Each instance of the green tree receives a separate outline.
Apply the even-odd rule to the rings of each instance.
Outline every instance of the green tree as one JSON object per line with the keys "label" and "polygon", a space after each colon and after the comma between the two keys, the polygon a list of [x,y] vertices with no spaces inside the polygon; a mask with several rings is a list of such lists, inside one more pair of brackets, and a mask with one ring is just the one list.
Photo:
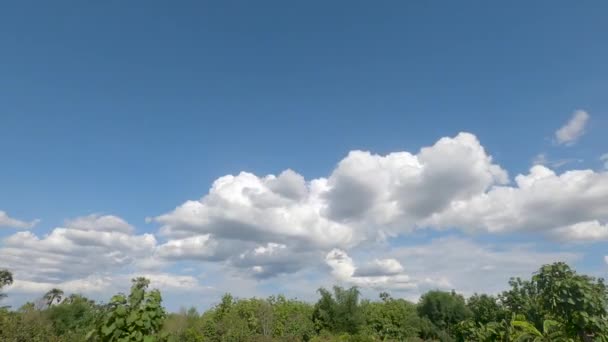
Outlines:
{"label": "green tree", "polygon": [[160,291],[156,290],[147,291],[149,284],[149,280],[141,277],[132,280],[132,285],[129,297],[122,294],[115,295],[108,305],[108,309],[96,330],[92,331],[89,335],[90,339],[106,342],[114,341],[121,342],[135,341],[152,342],[166,340],[166,336],[160,333],[166,314],[164,309],[161,305],[162,301]]}
{"label": "green tree", "polygon": [[45,313],[52,325],[54,332],[57,336],[64,336],[65,341],[83,341],[87,332],[94,328],[95,321],[99,318],[100,311],[93,301],[80,295],[73,295],[68,297],[58,305],[55,305],[48,309]]}
{"label": "green tree", "polygon": [[485,294],[475,294],[467,300],[466,306],[471,312],[473,321],[479,324],[486,324],[490,322],[498,322],[505,318],[508,315],[498,301],[496,297]]}
{"label": "green tree", "polygon": [[454,291],[450,292],[436,290],[425,293],[420,300],[417,309],[420,316],[428,318],[434,325],[450,334],[453,326],[467,319],[472,315],[470,311],[466,306],[463,296],[456,294]]}
{"label": "green tree", "polygon": [[566,264],[560,262],[549,265],[545,265],[533,276],[532,280],[536,285],[543,310],[551,313],[551,318],[558,320],[563,324],[570,337],[578,336],[582,341],[608,341],[608,305],[607,288],[602,279],[597,279],[583,275],[579,275]]}
{"label": "green tree", "polygon": [[522,315],[538,329],[541,329],[545,318],[549,313],[544,309],[539,296],[539,291],[535,282],[518,278],[511,278],[508,283],[511,288],[498,296],[500,302],[508,313]]}
{"label": "green tree", "polygon": [[380,293],[381,302],[374,302],[366,301],[362,302],[362,311],[365,318],[365,323],[363,331],[366,335],[373,336],[381,340],[397,341],[401,341],[418,336],[420,329],[420,319],[417,314],[416,309],[416,305],[401,299],[394,299],[385,293]]}
{"label": "green tree", "polygon": [[309,340],[315,333],[315,327],[312,318],[314,309],[311,304],[301,301],[293,299],[287,299],[282,295],[275,297],[272,296],[267,299],[273,309],[273,337],[282,338],[289,340]]}
{"label": "green tree", "polygon": [[334,286],[333,290],[333,294],[322,287],[318,291],[321,296],[315,306],[313,314],[313,320],[317,326],[317,330],[327,330],[336,333],[342,333],[357,334],[364,321],[359,302],[360,291],[355,286],[348,289],[344,289],[338,286]]}
{"label": "green tree", "polygon": [[[12,285],[13,281],[13,277],[11,272],[5,269],[0,269],[0,291],[6,286]],[[0,292],[0,299],[6,298],[6,294]]]}
{"label": "green tree", "polygon": [[50,290],[42,297],[47,305],[49,309],[54,303],[58,303],[62,300],[64,293],[63,291],[57,288],[54,288]]}

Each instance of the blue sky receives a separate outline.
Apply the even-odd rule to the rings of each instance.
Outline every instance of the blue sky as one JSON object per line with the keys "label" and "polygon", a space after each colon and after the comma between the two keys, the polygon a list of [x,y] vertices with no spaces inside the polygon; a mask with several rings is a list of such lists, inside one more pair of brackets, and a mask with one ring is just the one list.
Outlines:
{"label": "blue sky", "polygon": [[[302,4],[282,1],[168,4],[160,1],[109,1],[102,3],[22,2],[3,5],[0,11],[0,211],[6,213],[4,228],[0,229],[0,266],[12,268],[24,285],[11,290],[16,304],[49,284],[101,276],[110,286],[91,294],[103,298],[119,281],[105,274],[181,274],[213,295],[225,289],[244,295],[279,292],[300,296],[332,281],[366,286],[374,280],[334,267],[325,255],[334,249],[349,255],[358,270],[376,267],[388,272],[385,277],[409,276],[410,289],[400,288],[392,277],[383,285],[413,298],[424,289],[424,278],[435,279],[430,286],[462,287],[456,276],[445,270],[412,270],[418,251],[448,244],[480,248],[482,255],[499,258],[501,250],[514,251],[529,243],[527,253],[544,253],[537,260],[568,259],[589,273],[605,275],[608,186],[601,156],[608,152],[605,135],[608,126],[607,5],[601,2],[574,3],[555,1],[491,3],[481,1],[454,2],[397,2],[310,1]],[[447,198],[446,206],[435,208],[442,218],[410,217],[392,220],[372,201],[345,201],[375,192],[385,195],[393,190],[366,183],[364,192],[357,181],[370,176],[350,169],[343,180],[338,165],[354,149],[385,155],[403,150],[415,155],[447,136],[453,143],[481,148],[492,163],[508,173],[507,184],[497,177],[453,194],[422,186],[397,205],[411,205],[409,198]],[[318,215],[351,231],[353,240],[335,245],[293,242],[304,235],[263,228],[273,220],[264,211],[241,217],[233,206],[214,207],[212,217],[227,215],[236,222],[247,223],[228,237],[225,217],[219,222],[195,216],[195,224],[175,214],[169,219],[154,219],[173,212],[187,201],[203,199],[216,179],[245,171],[262,178],[290,169],[303,177],[310,191],[310,181],[326,178],[328,195],[306,195],[306,200],[328,208]],[[571,198],[570,187],[595,192],[594,198],[578,198],[589,209],[585,212],[562,210],[553,223],[530,217],[529,227],[520,227],[513,220],[502,223],[499,234],[494,222],[467,219],[444,210],[454,203],[491,191],[494,186],[518,187],[515,177],[528,171],[535,161],[559,175],[570,170],[591,170],[584,186],[563,179],[553,196]],[[14,251],[40,248],[46,242],[23,242],[29,230],[40,241],[57,227],[92,232],[120,232],[135,237],[146,233],[155,239],[148,253],[119,250],[124,254],[120,262],[109,262],[106,268],[75,274],[49,274],[40,264],[27,270],[20,265],[27,252],[17,257]],[[281,265],[272,276],[260,280],[246,270],[265,265],[239,264],[237,256],[256,248],[272,249],[270,242],[291,256],[303,252],[321,256],[319,263]],[[223,252],[204,256],[181,251],[178,255],[155,255],[162,245],[176,247],[171,241],[199,237],[188,252],[211,248],[199,238],[206,235]],[[574,124],[572,139],[559,143],[555,132],[584,110],[586,119]],[[558,242],[570,226],[577,226],[586,241],[577,243]],[[543,203],[559,209],[569,206],[567,202],[525,202],[514,205],[535,208]],[[180,306],[180,292],[167,285],[169,307]],[[437,154],[446,159],[436,167],[450,169],[458,153]],[[497,291],[489,279],[503,279],[503,274],[487,279],[487,286],[462,291]],[[59,239],[53,253],[77,253]],[[70,220],[88,216],[88,228],[70,226]],[[142,266],[128,260],[149,257],[159,264]],[[458,177],[439,172],[449,189],[464,185],[448,183]],[[511,271],[529,273],[524,263],[504,266]],[[116,221],[97,220],[104,215],[129,222],[130,230]],[[311,288],[285,285],[302,278]],[[476,143],[457,136],[459,132],[473,133]],[[401,263],[403,270],[390,269],[389,259]],[[363,206],[368,214],[345,217]],[[298,230],[283,221],[279,229]],[[388,241],[378,242],[378,235],[389,234]],[[235,277],[242,281],[240,287],[229,280]],[[162,234],[163,226],[174,233]]]}

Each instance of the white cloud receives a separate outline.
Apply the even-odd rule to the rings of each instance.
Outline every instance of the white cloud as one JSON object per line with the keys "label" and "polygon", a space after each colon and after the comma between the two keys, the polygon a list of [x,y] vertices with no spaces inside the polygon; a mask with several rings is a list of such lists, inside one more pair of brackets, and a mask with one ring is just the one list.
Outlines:
{"label": "white cloud", "polygon": [[567,242],[603,241],[608,240],[608,224],[602,224],[596,220],[592,221],[587,221],[574,224],[569,226],[558,228],[552,232],[553,237],[560,241]]}
{"label": "white cloud", "polygon": [[15,279],[14,283],[6,289],[8,292],[41,294],[45,293],[51,289],[56,288],[62,289],[66,293],[89,293],[87,294],[103,291],[112,286],[113,282],[112,278],[107,276],[103,277],[98,275],[93,275],[84,278],[58,282],[30,281],[29,280]]}
{"label": "white cloud", "polygon": [[356,276],[367,277],[391,275],[396,275],[402,273],[404,270],[401,264],[397,260],[393,259],[374,259],[374,260],[356,269],[354,275]]}
{"label": "white cloud", "polygon": [[150,288],[157,288],[163,290],[172,290],[189,291],[202,289],[204,288],[195,277],[188,275],[179,275],[167,273],[135,273],[122,278],[132,279],[138,277],[144,277],[150,280]]}
{"label": "white cloud", "polygon": [[[125,232],[127,228],[118,217],[109,221],[122,224],[113,226],[105,224],[98,225],[93,222],[106,222],[87,218],[79,218],[68,222],[68,228],[61,227],[55,228],[48,234],[40,237],[31,232],[19,232],[9,236],[4,239],[0,248],[0,258],[5,266],[15,274],[15,278],[26,281],[56,283],[79,279],[95,274],[113,271],[132,264],[138,259],[145,258],[153,252],[156,246],[156,238],[151,234],[136,235]],[[78,224],[84,222],[90,224]]]}
{"label": "white cloud", "polygon": [[565,158],[553,160],[548,158],[546,154],[541,153],[534,157],[533,161],[533,165],[541,165],[556,168],[560,168],[568,164],[578,162],[578,163],[582,162],[582,159],[570,158]]}
{"label": "white cloud", "polygon": [[[370,243],[418,229],[458,228],[470,232],[504,233],[518,231],[542,231],[551,236],[564,227],[595,220],[605,222],[608,218],[608,174],[585,170],[573,170],[558,174],[545,166],[534,165],[529,173],[516,176],[514,184],[510,182],[507,172],[495,163],[473,134],[461,133],[451,138],[444,138],[414,154],[406,151],[380,155],[362,151],[352,151],[342,160],[328,177],[308,180],[290,169],[279,174],[260,177],[246,172],[217,179],[207,194],[198,200],[187,201],[172,211],[151,219],[161,224],[160,233],[169,240],[159,247],[157,255],[165,259],[218,261],[257,277],[267,277],[282,273],[292,273],[323,260],[318,256],[332,249],[348,250],[363,243]],[[254,252],[269,246],[285,246],[273,255],[258,255]],[[363,272],[367,266],[361,266],[359,272]]]}
{"label": "white cloud", "polygon": [[367,271],[357,273],[357,268],[352,259],[345,251],[338,249],[334,249],[326,255],[325,261],[331,269],[332,275],[338,280],[353,285],[378,289],[392,289],[399,290],[416,288],[417,284],[412,281],[408,275],[404,273],[403,268],[399,262],[394,259],[377,259],[373,265],[367,265]]}
{"label": "white cloud", "polygon": [[[355,150],[341,161],[329,177],[308,180],[291,170],[286,170],[278,176],[270,175],[261,178],[245,171],[236,176],[224,176],[215,181],[208,194],[196,201],[187,201],[171,212],[153,219],[162,225],[160,233],[170,239],[162,249],[179,244],[181,240],[201,236],[216,243],[213,255],[222,255],[221,260],[228,259],[234,265],[248,265],[225,249],[236,243],[248,250],[268,244],[284,244],[291,255],[296,251],[308,254],[333,248],[348,249],[362,242],[410,231],[416,227],[416,222],[432,213],[442,209],[455,200],[466,200],[496,184],[508,183],[507,172],[494,163],[473,134],[462,133],[453,138],[442,138],[435,145],[421,149],[417,155],[406,152],[398,152],[383,156]],[[210,248],[180,248],[179,258],[200,259],[202,251]],[[293,264],[282,263],[280,268],[273,262],[273,269],[292,272],[306,263],[284,256],[283,260],[294,260]],[[268,274],[269,265],[255,264],[249,266],[254,274]]]}
{"label": "white cloud", "polygon": [[555,136],[557,144],[573,145],[585,132],[585,127],[589,119],[589,115],[586,111],[578,110],[573,113],[573,115],[567,124],[562,127],[555,132]]}
{"label": "white cloud", "polygon": [[73,229],[95,231],[104,231],[128,233],[132,233],[135,228],[119,217],[111,215],[105,215],[93,214],[86,216],[80,217],[66,221],[66,227]]}
{"label": "white cloud", "polygon": [[162,258],[171,259],[179,259],[185,256],[192,259],[211,260],[215,259],[215,256],[217,252],[218,242],[211,238],[210,234],[204,234],[181,239],[173,239],[164,244],[160,245],[157,250],[157,254]]}
{"label": "white cloud", "polygon": [[33,227],[41,221],[37,219],[30,221],[25,221],[17,219],[11,217],[4,211],[0,211],[0,227],[18,228],[23,229],[29,229]]}
{"label": "white cloud", "polygon": [[435,213],[420,223],[432,227],[457,227],[470,231],[501,232],[524,231],[547,231],[587,221],[597,220],[604,221],[608,219],[608,182],[608,173],[597,173],[591,170],[578,170],[568,171],[558,175],[546,167],[536,165],[531,168],[529,174],[516,176],[516,186],[494,186],[487,192],[480,193],[467,200],[451,202],[445,210]]}

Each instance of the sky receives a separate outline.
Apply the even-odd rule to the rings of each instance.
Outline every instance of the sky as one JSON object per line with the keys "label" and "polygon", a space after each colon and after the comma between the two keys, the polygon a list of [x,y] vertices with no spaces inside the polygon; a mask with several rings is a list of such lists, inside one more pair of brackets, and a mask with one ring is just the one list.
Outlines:
{"label": "sky", "polygon": [[23,1],[0,5],[0,267],[12,270],[15,280],[2,304],[16,307],[54,287],[107,301],[114,292],[127,290],[132,276],[145,275],[163,292],[166,307],[174,311],[183,306],[210,307],[227,291],[239,297],[277,294],[314,301],[319,286],[359,286],[367,297],[383,290],[414,301],[428,289],[454,289],[466,295],[504,290],[511,275],[528,277],[542,264],[563,260],[585,273],[605,278],[608,270],[608,94],[607,3],[553,1],[489,3],[485,1],[319,1],[291,2],[279,1],[165,2],[148,0],[91,2]]}

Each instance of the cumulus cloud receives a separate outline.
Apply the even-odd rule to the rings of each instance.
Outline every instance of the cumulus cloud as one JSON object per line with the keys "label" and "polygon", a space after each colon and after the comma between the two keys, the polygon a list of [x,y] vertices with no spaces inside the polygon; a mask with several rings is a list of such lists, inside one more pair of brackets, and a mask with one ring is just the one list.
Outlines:
{"label": "cumulus cloud", "polygon": [[373,263],[366,265],[363,271],[359,271],[351,258],[345,251],[338,249],[334,249],[327,254],[325,259],[326,263],[331,269],[331,273],[336,279],[353,285],[378,289],[411,289],[417,286],[404,271],[400,263],[394,259],[376,259]]}
{"label": "cumulus cloud", "polygon": [[0,211],[0,228],[3,227],[13,228],[28,229],[33,228],[37,224],[38,224],[40,220],[25,221],[17,219],[11,217],[4,211]]}
{"label": "cumulus cloud", "polygon": [[608,185],[608,173],[598,173],[591,170],[575,170],[565,172],[559,175],[544,166],[536,165],[531,168],[529,174],[515,176],[516,186],[495,186],[487,192],[480,193],[467,200],[461,201],[452,201],[446,209],[430,216],[424,220],[423,224],[434,227],[458,227],[471,231],[499,232],[526,231],[547,231],[587,221],[608,219]]}
{"label": "cumulus cloud", "polygon": [[[589,170],[573,170],[557,174],[546,166],[534,165],[527,174],[516,175],[513,183],[504,169],[494,161],[475,136],[469,133],[461,133],[453,137],[445,137],[415,153],[404,151],[380,155],[365,151],[353,151],[340,161],[328,177],[308,180],[291,169],[277,175],[258,176],[246,172],[217,179],[207,194],[198,200],[187,201],[171,211],[151,219],[161,225],[160,234],[168,240],[159,247],[157,255],[162,259],[219,261],[259,278],[297,271],[323,259],[324,254],[333,249],[348,250],[356,246],[421,229],[456,228],[471,232],[504,233],[519,231],[540,231],[555,237],[567,227],[589,221],[607,222],[608,216],[608,174]],[[361,265],[354,276],[364,276],[379,265]],[[600,236],[573,234],[574,239],[589,240]],[[573,136],[572,127],[564,130]],[[255,253],[262,250],[268,253]]]}
{"label": "cumulus cloud", "polygon": [[138,259],[145,259],[156,248],[156,238],[151,234],[136,235],[128,232],[131,228],[123,220],[116,217],[97,217],[89,216],[67,221],[67,227],[54,228],[50,233],[40,237],[31,232],[19,232],[9,236],[4,239],[0,248],[0,258],[5,266],[13,272],[17,280],[29,282],[63,284],[97,274],[113,271],[132,264]]}
{"label": "cumulus cloud", "polygon": [[585,132],[585,128],[590,116],[586,111],[580,110],[576,110],[573,114],[570,120],[562,127],[555,132],[555,139],[558,144],[573,145]]}

